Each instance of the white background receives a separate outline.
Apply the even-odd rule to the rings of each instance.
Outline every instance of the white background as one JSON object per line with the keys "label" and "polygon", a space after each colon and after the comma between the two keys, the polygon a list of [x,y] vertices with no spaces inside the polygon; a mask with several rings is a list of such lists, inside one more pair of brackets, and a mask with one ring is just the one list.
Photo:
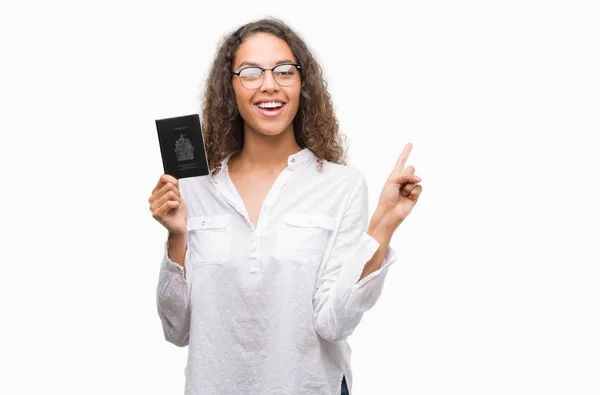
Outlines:
{"label": "white background", "polygon": [[350,338],[356,395],[387,394],[600,394],[600,289],[598,156],[600,125],[600,16],[592,1],[519,1],[420,1],[389,3],[375,0],[356,5],[320,1],[112,2],[14,2],[0,6],[1,74],[2,270],[0,279],[2,394],[183,394],[186,350],[165,342],[155,304],[155,290],[166,231],[151,216],[146,202],[162,170],[154,119],[197,113],[204,82],[220,38],[240,25],[265,15],[283,19],[305,39],[324,69],[342,132],[349,136],[349,163],[368,176],[372,213],[382,186],[407,141],[415,146],[407,164],[415,166],[424,189],[417,207],[395,234],[391,244],[400,258],[390,270],[381,298]]}

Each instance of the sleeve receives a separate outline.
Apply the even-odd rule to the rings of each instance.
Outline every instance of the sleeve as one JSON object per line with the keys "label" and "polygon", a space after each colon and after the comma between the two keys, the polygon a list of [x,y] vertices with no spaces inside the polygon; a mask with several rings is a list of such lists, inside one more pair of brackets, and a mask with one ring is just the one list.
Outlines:
{"label": "sleeve", "polygon": [[349,196],[333,246],[320,277],[313,297],[314,325],[315,329],[320,336],[326,340],[332,342],[343,340],[352,334],[362,318],[364,312],[372,308],[380,296],[389,266],[396,261],[396,255],[390,245],[380,268],[367,276],[357,283],[367,262],[371,259],[379,247],[379,243],[367,233],[368,221],[368,190],[365,177],[361,174],[359,184]]}
{"label": "sleeve", "polygon": [[[158,284],[156,292],[158,314],[160,318],[165,338],[169,342],[181,347],[189,345],[190,312],[190,292],[191,272],[190,268],[186,267],[186,278],[184,278],[184,270],[182,266],[172,261],[168,256],[168,241],[165,242],[164,255],[161,264]],[[186,248],[185,263],[189,262],[189,248]]]}

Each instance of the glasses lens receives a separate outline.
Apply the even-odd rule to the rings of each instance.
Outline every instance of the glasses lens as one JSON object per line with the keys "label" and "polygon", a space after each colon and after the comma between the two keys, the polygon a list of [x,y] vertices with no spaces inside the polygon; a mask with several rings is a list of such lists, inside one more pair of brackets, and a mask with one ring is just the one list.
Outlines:
{"label": "glasses lens", "polygon": [[249,89],[254,89],[259,87],[262,83],[262,71],[260,68],[250,67],[241,70],[239,76],[243,85]]}
{"label": "glasses lens", "polygon": [[273,74],[274,78],[278,84],[283,86],[290,85],[296,80],[298,72],[295,66],[287,64],[285,65],[279,65],[273,69]]}

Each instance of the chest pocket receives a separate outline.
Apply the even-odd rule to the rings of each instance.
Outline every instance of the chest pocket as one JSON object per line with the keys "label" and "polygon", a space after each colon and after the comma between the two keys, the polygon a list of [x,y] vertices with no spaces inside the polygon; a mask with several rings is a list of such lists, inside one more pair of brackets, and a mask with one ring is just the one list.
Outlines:
{"label": "chest pocket", "polygon": [[282,227],[277,236],[274,256],[276,260],[303,263],[319,263],[322,257],[327,241],[335,226],[335,219],[329,216],[320,214],[306,214],[284,213]]}
{"label": "chest pocket", "polygon": [[232,237],[231,215],[227,214],[226,215],[202,216],[189,217],[187,221],[188,239],[190,246],[190,259],[196,263],[220,263],[224,262],[229,258],[231,249]]}

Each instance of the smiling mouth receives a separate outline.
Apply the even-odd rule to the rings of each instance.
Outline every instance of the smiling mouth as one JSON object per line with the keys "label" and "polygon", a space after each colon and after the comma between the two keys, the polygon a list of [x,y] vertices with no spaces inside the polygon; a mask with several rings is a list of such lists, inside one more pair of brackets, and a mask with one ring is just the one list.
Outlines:
{"label": "smiling mouth", "polygon": [[268,102],[266,103],[262,103],[256,104],[257,107],[264,110],[277,110],[281,108],[286,104],[282,102]]}
{"label": "smiling mouth", "polygon": [[280,106],[275,106],[271,105],[263,106],[262,107],[257,104],[254,105],[258,111],[260,113],[264,116],[271,117],[277,116],[277,115],[281,114],[283,109],[286,105],[287,104],[282,102]]}

